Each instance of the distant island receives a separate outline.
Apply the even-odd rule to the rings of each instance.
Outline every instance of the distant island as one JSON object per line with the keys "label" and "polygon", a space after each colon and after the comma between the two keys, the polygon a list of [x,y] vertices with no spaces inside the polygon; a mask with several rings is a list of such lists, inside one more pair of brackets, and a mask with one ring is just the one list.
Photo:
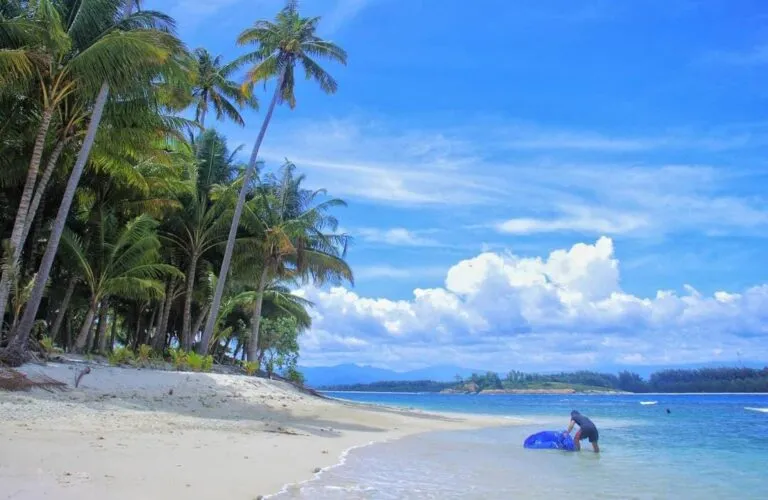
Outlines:
{"label": "distant island", "polygon": [[542,374],[511,371],[502,379],[497,373],[473,374],[469,377],[456,376],[455,381],[445,382],[429,380],[399,381],[383,381],[368,383],[320,386],[318,390],[345,392],[424,392],[454,394],[561,394],[584,393],[715,393],[719,392],[740,393],[768,392],[768,367],[760,369],[736,367],[731,368],[669,369],[652,373],[646,380],[636,373],[625,371],[615,374],[586,371],[564,372],[552,374]]}

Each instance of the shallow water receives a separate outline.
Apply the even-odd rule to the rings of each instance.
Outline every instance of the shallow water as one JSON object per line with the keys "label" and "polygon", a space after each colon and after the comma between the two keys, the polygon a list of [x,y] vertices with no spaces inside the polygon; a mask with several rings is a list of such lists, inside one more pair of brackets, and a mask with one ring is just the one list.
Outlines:
{"label": "shallow water", "polygon": [[[321,474],[318,479],[288,489],[276,499],[431,499],[559,498],[632,499],[681,498],[768,498],[768,414],[750,409],[768,407],[768,395],[549,396],[505,395],[500,396],[355,394],[331,394],[348,399],[417,408],[502,415],[524,418],[536,424],[504,428],[426,434],[351,451],[344,464]],[[565,429],[571,408],[590,416],[600,429],[601,454],[522,449],[522,440],[534,431]],[[659,401],[656,405],[640,405],[640,401]],[[583,442],[585,451],[591,448],[588,442]]]}

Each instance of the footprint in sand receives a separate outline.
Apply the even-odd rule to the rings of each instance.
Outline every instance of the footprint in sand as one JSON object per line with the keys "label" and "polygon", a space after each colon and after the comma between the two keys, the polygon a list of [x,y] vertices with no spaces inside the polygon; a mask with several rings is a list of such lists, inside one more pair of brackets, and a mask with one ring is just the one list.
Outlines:
{"label": "footprint in sand", "polygon": [[89,482],[91,478],[89,474],[85,472],[65,472],[58,477],[57,480],[58,483],[64,486],[70,486],[84,483]]}

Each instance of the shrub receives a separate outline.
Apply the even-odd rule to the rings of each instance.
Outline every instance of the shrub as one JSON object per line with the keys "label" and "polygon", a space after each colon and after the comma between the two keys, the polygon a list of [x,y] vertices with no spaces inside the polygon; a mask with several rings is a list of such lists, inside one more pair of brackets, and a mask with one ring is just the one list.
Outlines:
{"label": "shrub", "polygon": [[188,352],[187,355],[187,364],[190,370],[197,372],[202,371],[204,361],[204,357],[194,352]]}
{"label": "shrub", "polygon": [[118,366],[124,364],[132,364],[135,358],[134,354],[129,348],[125,347],[119,347],[109,354],[108,359],[109,364],[113,366]]}
{"label": "shrub", "polygon": [[245,370],[246,374],[250,376],[255,374],[258,370],[259,366],[259,362],[250,361],[248,361],[242,364]]}
{"label": "shrub", "polygon": [[305,382],[305,379],[302,373],[294,367],[289,367],[286,373],[286,378],[291,381],[301,386],[303,386]]}
{"label": "shrub", "polygon": [[58,348],[54,344],[53,339],[45,335],[40,341],[40,345],[44,352],[48,355],[55,353],[63,352]]}
{"label": "shrub", "polygon": [[202,367],[202,371],[206,372],[210,372],[212,370],[213,364],[213,356],[211,355],[207,355],[203,357]]}
{"label": "shrub", "polygon": [[137,353],[137,360],[143,364],[148,364],[152,357],[153,352],[151,346],[144,344],[139,346]]}
{"label": "shrub", "polygon": [[170,349],[170,353],[174,369],[179,370],[183,370],[187,369],[188,365],[188,354],[180,348],[175,349]]}

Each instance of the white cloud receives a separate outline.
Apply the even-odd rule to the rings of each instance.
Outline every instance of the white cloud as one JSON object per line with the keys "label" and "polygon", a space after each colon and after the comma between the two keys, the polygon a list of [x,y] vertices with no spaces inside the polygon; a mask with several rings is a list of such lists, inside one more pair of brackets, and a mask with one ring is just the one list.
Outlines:
{"label": "white cloud", "polygon": [[511,234],[525,234],[563,232],[572,232],[613,235],[630,233],[648,226],[649,222],[642,215],[622,214],[608,209],[600,210],[577,206],[575,207],[564,207],[562,216],[550,219],[524,218],[513,218],[499,223],[495,226],[499,232]]}
{"label": "white cloud", "polygon": [[[582,132],[556,133],[532,127],[517,127],[512,135],[502,122],[480,122],[437,131],[408,129],[359,118],[355,119],[306,122],[286,120],[275,122],[263,156],[272,163],[281,162],[286,154],[308,175],[308,183],[344,198],[389,206],[437,208],[457,207],[457,215],[473,210],[486,217],[481,227],[494,227],[504,233],[519,234],[568,231],[588,235],[663,235],[681,231],[723,235],[735,233],[768,234],[768,205],[762,194],[744,194],[744,187],[762,181],[760,165],[731,163],[719,165],[659,163],[657,155],[649,157],[665,140],[687,150],[686,158],[722,147],[754,147],[764,144],[764,125],[726,127],[701,139],[692,131],[673,139],[611,138]],[[568,148],[584,147],[575,161]],[[620,160],[611,156],[616,150],[626,154]]]}
{"label": "white cloud", "polygon": [[639,297],[624,292],[620,285],[619,261],[615,258],[612,240],[603,236],[593,244],[577,244],[569,249],[552,251],[546,258],[523,258],[510,254],[487,252],[458,263],[447,272],[443,288],[415,289],[411,300],[394,300],[363,297],[340,286],[329,290],[304,289],[300,292],[316,303],[314,326],[302,343],[304,360],[313,364],[343,360],[405,367],[450,362],[473,367],[551,369],[562,367],[588,367],[603,363],[676,363],[734,358],[739,350],[758,360],[768,358],[768,285],[757,286],[738,293],[721,291],[706,297],[687,285],[683,294],[662,289],[651,297]]}
{"label": "white cloud", "polygon": [[386,278],[399,280],[412,278],[439,277],[445,274],[445,268],[426,266],[428,267],[412,267],[414,268],[398,267],[384,264],[380,265],[356,266],[354,270],[355,277],[358,282],[362,280],[369,280]]}
{"label": "white cloud", "polygon": [[351,234],[359,234],[363,240],[369,242],[397,246],[413,246],[417,247],[438,246],[439,244],[436,240],[422,236],[417,232],[409,230],[405,228],[392,228],[388,229],[372,228],[361,228]]}

